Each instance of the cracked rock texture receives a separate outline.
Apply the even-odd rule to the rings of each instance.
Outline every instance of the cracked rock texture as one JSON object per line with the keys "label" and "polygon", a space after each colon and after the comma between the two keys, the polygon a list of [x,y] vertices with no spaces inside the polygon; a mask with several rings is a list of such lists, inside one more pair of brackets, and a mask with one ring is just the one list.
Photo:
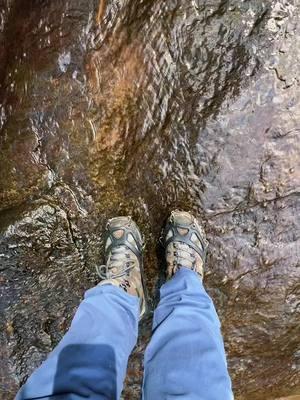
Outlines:
{"label": "cracked rock texture", "polygon": [[[205,282],[220,315],[236,400],[298,399],[300,392],[300,178],[300,4],[298,0],[248,1],[226,0],[182,2],[178,1],[78,0],[18,0],[0,0],[0,266],[1,324],[0,399],[11,400],[19,387],[62,337],[85,290],[96,284],[95,266],[102,261],[102,233],[106,219],[118,214],[131,214],[140,225],[146,238],[146,277],[153,304],[157,301],[157,289],[162,278],[160,254],[157,242],[163,224],[170,211],[175,207],[192,210],[204,224],[210,244]],[[143,350],[150,337],[151,315],[141,325],[141,337],[130,361],[123,399],[139,399],[142,374]]]}

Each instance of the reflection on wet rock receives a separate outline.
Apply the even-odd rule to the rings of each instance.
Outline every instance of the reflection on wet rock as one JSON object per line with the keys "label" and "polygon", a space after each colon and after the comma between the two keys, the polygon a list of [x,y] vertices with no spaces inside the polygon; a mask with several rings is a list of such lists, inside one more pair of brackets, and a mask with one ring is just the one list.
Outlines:
{"label": "reflection on wet rock", "polygon": [[[300,29],[298,19],[300,4],[287,0],[261,1],[144,1],[28,0],[25,5],[19,0],[5,0],[0,3],[0,208],[1,327],[2,358],[0,362],[1,398],[11,400],[17,388],[62,337],[85,290],[96,283],[95,266],[102,261],[102,233],[106,219],[118,214],[131,214],[141,226],[146,238],[146,276],[153,304],[157,301],[157,290],[162,278],[157,241],[164,221],[173,208],[191,209],[203,221],[210,241],[206,285],[215,302],[222,321],[228,359],[237,399],[263,400],[294,396],[300,392],[299,330],[300,168],[299,126],[300,122],[299,89]],[[142,374],[143,351],[151,333],[151,316],[141,325],[141,337],[130,361],[123,398],[139,399]]]}

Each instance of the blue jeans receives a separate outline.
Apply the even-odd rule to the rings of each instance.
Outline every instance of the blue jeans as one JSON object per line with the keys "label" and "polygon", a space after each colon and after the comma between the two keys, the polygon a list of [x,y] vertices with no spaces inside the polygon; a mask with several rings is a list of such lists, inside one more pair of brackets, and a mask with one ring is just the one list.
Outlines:
{"label": "blue jeans", "polygon": [[[220,323],[213,304],[198,277],[192,270],[181,268],[172,279],[162,286],[160,302],[154,314],[153,329],[153,336],[145,355],[145,367],[143,387],[143,400],[166,400],[178,398],[186,400],[233,400],[230,378],[228,374],[223,342],[220,330]],[[16,400],[43,399],[68,400],[99,399],[119,399],[122,391],[129,356],[137,341],[139,314],[139,301],[137,297],[129,295],[119,288],[111,285],[104,285],[88,290],[76,313],[68,332],[42,365],[36,370],[17,394]]]}

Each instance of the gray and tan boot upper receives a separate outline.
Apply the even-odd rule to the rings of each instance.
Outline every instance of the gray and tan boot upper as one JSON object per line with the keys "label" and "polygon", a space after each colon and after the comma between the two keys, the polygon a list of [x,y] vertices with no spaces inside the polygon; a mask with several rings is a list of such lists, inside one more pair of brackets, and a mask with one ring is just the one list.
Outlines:
{"label": "gray and tan boot upper", "polygon": [[145,293],[142,274],[143,260],[142,254],[143,250],[143,239],[138,227],[131,218],[126,216],[113,218],[108,221],[106,229],[105,248],[105,260],[106,264],[96,268],[97,272],[102,280],[99,285],[111,284],[119,287],[123,289],[128,293],[139,297],[141,306],[141,318],[145,312],[146,304]]}
{"label": "gray and tan boot upper", "polygon": [[204,273],[203,267],[204,266],[208,244],[206,240],[204,231],[203,229],[194,216],[187,212],[175,210],[171,214],[166,225],[164,237],[164,242],[166,251],[167,271],[167,278],[170,279],[176,272],[179,268],[184,267],[195,271],[202,280]]}

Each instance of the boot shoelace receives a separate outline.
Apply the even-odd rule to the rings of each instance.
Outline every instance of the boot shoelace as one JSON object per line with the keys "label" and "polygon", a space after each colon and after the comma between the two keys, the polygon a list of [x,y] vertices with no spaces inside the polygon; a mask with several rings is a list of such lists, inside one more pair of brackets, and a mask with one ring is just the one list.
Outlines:
{"label": "boot shoelace", "polygon": [[[177,267],[185,267],[190,268],[193,270],[197,269],[196,268],[196,258],[194,252],[194,250],[188,245],[184,243],[180,242],[173,242],[173,254],[175,261]],[[168,249],[168,254],[171,254],[169,250]]]}
{"label": "boot shoelace", "polygon": [[126,277],[124,276],[129,276],[129,272],[134,268],[135,261],[131,257],[129,249],[125,246],[119,246],[117,247],[113,247],[111,252],[108,258],[106,265],[102,265],[97,267],[98,276],[102,279],[116,279]]}

